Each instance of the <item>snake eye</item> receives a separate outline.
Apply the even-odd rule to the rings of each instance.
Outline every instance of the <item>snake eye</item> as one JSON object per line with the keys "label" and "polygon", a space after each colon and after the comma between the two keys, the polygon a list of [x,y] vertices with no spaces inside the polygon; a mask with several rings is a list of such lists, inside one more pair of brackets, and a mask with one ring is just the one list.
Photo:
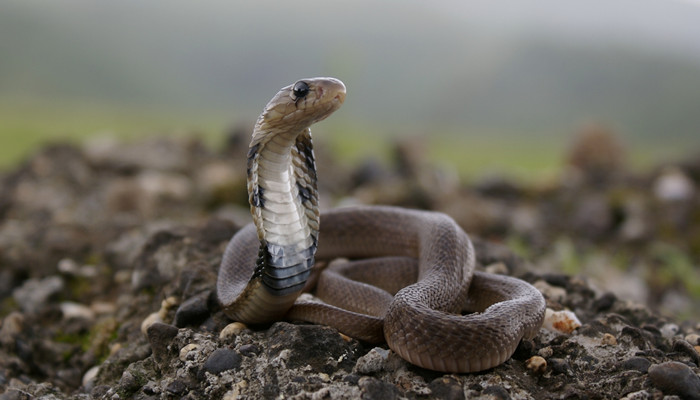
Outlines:
{"label": "snake eye", "polygon": [[303,81],[299,81],[293,85],[293,94],[295,98],[295,101],[305,97],[309,92],[309,87],[307,83]]}

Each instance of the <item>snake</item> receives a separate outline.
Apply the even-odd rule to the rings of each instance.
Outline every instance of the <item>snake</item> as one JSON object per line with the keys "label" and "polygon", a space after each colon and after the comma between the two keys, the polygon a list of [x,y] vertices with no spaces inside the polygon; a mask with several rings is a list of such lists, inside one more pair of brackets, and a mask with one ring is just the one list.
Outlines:
{"label": "snake", "polygon": [[[247,191],[253,221],[236,232],[226,247],[219,269],[216,291],[218,300],[227,318],[247,324],[266,324],[283,319],[304,321],[333,327],[343,334],[372,343],[386,343],[391,350],[410,363],[426,369],[451,373],[471,373],[496,367],[511,357],[521,340],[534,338],[544,320],[545,302],[541,293],[529,283],[513,277],[477,271],[474,246],[469,237],[451,217],[441,212],[376,205],[343,207],[320,212],[317,173],[310,126],[328,117],[344,103],[346,94],[345,84],[336,78],[322,77],[299,80],[281,89],[268,103],[256,121],[247,155]],[[316,298],[301,294],[314,289]]]}

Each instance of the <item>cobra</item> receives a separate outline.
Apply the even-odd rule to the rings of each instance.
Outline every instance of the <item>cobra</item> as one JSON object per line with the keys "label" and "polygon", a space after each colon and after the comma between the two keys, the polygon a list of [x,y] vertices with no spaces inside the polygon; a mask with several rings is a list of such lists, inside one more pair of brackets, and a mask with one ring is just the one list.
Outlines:
{"label": "cobra", "polygon": [[[475,271],[474,248],[467,234],[448,216],[441,213],[384,206],[363,206],[319,212],[317,179],[310,126],[332,114],[345,101],[346,89],[342,82],[333,78],[314,78],[300,80],[281,89],[269,102],[256,122],[248,154],[247,185],[253,222],[236,233],[225,250],[217,280],[217,296],[227,316],[234,320],[250,324],[266,323],[285,318],[329,325],[350,336],[376,343],[385,341],[392,350],[411,363],[432,370],[460,373],[474,372],[498,366],[510,357],[523,337],[531,338],[538,332],[544,317],[545,303],[541,294],[530,284],[514,278]],[[312,289],[317,278],[316,294],[325,302],[297,300],[302,291]],[[333,260],[331,266],[320,272],[313,264],[324,265]]]}

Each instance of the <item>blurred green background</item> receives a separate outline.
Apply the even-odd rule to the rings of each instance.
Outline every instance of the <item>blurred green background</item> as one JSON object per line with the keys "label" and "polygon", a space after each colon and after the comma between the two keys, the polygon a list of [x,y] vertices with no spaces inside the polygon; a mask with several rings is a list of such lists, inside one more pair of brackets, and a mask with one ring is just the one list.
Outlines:
{"label": "blurred green background", "polygon": [[49,2],[0,0],[0,170],[9,168],[42,143],[62,139],[79,140],[103,134],[132,139],[147,134],[197,132],[216,145],[230,126],[250,126],[269,98],[281,87],[303,77],[329,75],[342,79],[349,89],[345,107],[316,130],[317,140],[326,141],[348,159],[380,153],[390,137],[426,136],[434,162],[455,166],[465,174],[499,171],[526,177],[557,170],[574,132],[590,122],[606,125],[623,138],[633,164],[640,167],[699,148],[700,126],[700,2],[664,0],[598,0],[576,1],[549,0],[523,3],[514,0],[476,1],[270,1],[250,2],[217,0],[119,1],[57,0]]}

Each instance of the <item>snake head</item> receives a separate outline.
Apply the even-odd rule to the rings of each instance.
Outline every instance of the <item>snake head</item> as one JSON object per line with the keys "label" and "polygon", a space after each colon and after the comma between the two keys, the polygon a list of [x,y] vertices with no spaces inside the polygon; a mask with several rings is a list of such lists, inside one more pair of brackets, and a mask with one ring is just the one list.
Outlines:
{"label": "snake head", "polygon": [[285,131],[296,130],[300,132],[304,130],[314,123],[323,120],[340,107],[345,100],[346,92],[345,86],[339,79],[324,77],[303,79],[282,88],[268,103],[259,118],[256,125],[262,129],[256,129],[256,131],[269,133],[277,128],[284,127]]}

